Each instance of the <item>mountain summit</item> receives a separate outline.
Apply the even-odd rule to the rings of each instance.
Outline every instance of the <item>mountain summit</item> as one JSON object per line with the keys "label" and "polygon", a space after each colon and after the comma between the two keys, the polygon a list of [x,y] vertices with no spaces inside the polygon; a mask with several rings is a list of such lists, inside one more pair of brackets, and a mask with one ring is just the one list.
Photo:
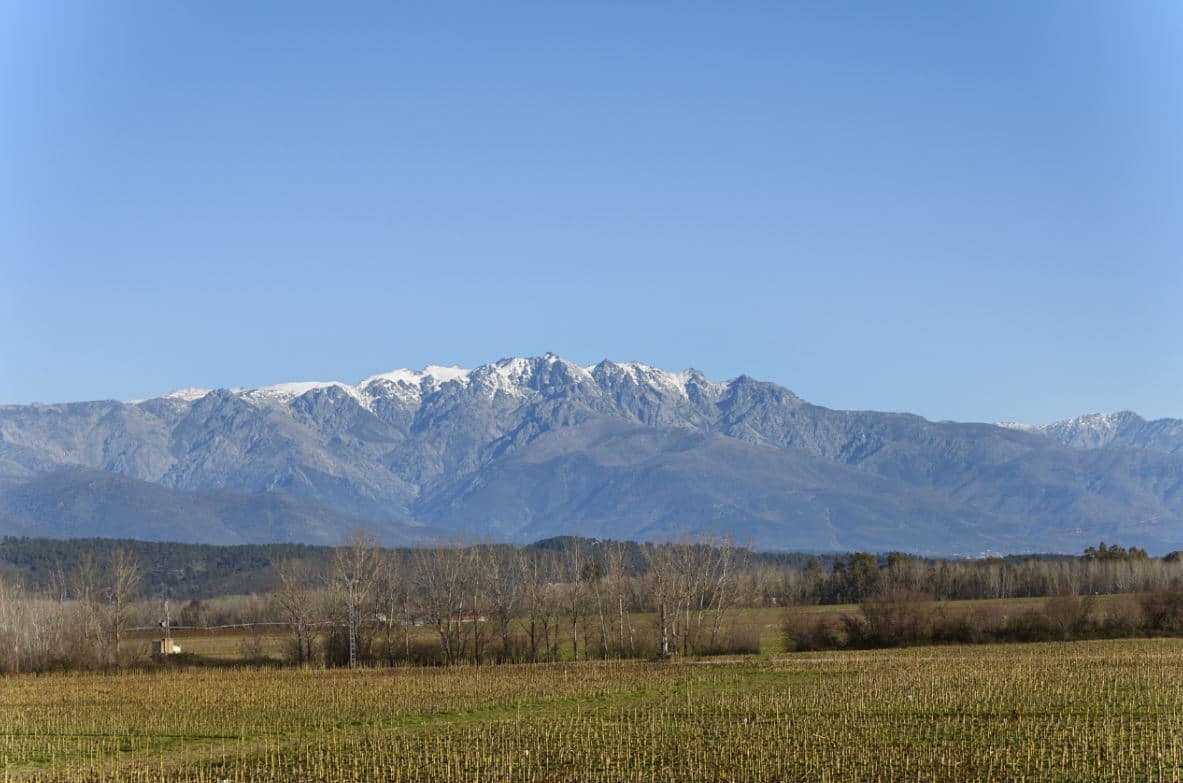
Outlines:
{"label": "mountain summit", "polygon": [[1146,422],[1132,413],[1039,426],[932,422],[910,414],[840,411],[812,405],[780,386],[743,376],[719,383],[692,369],[674,373],[639,363],[606,361],[585,367],[550,353],[540,357],[504,359],[472,369],[438,366],[376,374],[358,382],[299,382],[252,389],[182,389],[148,400],[0,407],[0,531],[19,534],[120,536],[215,543],[277,541],[336,542],[351,527],[367,527],[394,544],[462,534],[518,541],[568,533],[602,537],[660,539],[711,528],[764,549],[896,549],[945,554],[1042,550],[1075,551],[1102,538],[1162,550],[1183,545],[1183,421]]}

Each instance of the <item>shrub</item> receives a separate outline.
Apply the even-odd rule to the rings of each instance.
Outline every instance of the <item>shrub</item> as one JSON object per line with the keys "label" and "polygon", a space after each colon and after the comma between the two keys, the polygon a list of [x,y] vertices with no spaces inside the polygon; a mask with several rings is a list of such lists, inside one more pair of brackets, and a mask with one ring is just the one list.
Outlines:
{"label": "shrub", "polygon": [[930,596],[915,590],[895,589],[866,600],[859,606],[865,621],[862,642],[870,646],[894,646],[921,643],[932,639],[933,613]]}
{"label": "shrub", "polygon": [[932,613],[932,640],[936,642],[971,644],[978,644],[1003,638],[1006,631],[1006,615],[1001,613],[997,607],[973,607],[964,611],[952,611],[938,604]]}
{"label": "shrub", "polygon": [[1123,638],[1135,636],[1145,632],[1147,628],[1146,615],[1138,601],[1127,597],[1120,598],[1114,597],[1106,602],[1104,614],[1100,624],[1100,629],[1103,635],[1113,638]]}
{"label": "shrub", "polygon": [[238,642],[238,648],[239,656],[246,662],[257,664],[266,661],[264,653],[262,638],[260,634],[256,632],[252,632],[243,638]]}
{"label": "shrub", "polygon": [[703,655],[758,654],[761,648],[761,625],[754,623],[731,620],[723,624],[713,642],[708,638],[694,647],[696,654]]}
{"label": "shrub", "polygon": [[1028,609],[1009,620],[1005,627],[1004,632],[1006,638],[1018,641],[1042,641],[1053,638],[1053,630],[1050,620],[1044,612],[1037,609]]}
{"label": "shrub", "polygon": [[814,612],[808,613],[789,612],[782,624],[782,631],[785,649],[789,651],[804,651],[842,648],[848,644],[849,637],[841,622],[831,614]]}
{"label": "shrub", "polygon": [[1139,599],[1140,607],[1144,615],[1146,625],[1149,630],[1165,633],[1183,631],[1183,592],[1161,590],[1143,594]]}
{"label": "shrub", "polygon": [[1087,633],[1093,626],[1092,616],[1095,605],[1095,597],[1091,595],[1079,596],[1065,596],[1050,597],[1044,604],[1044,613],[1048,620],[1051,630],[1061,638],[1067,640]]}

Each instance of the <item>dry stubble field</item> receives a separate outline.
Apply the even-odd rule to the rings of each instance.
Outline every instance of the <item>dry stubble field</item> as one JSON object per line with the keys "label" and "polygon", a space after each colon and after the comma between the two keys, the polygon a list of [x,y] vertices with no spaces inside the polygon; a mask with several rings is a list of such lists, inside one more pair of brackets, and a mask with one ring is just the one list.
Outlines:
{"label": "dry stubble field", "polygon": [[240,668],[8,677],[0,680],[0,756],[6,780],[219,781],[416,781],[1007,780],[1153,781],[1183,779],[1183,641],[1164,639],[776,655],[761,658],[663,663],[611,662],[441,669],[297,670]]}

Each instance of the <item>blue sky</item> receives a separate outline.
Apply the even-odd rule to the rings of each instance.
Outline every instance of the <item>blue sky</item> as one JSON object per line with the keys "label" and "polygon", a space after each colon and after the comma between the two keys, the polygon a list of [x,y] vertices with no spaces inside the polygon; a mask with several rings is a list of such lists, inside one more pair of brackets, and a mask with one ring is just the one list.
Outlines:
{"label": "blue sky", "polygon": [[1128,407],[1148,416],[1183,416],[1183,5],[1176,3],[490,3],[365,3],[0,2],[0,403],[144,397],[180,386],[251,386],[302,379],[352,379],[401,366],[482,362],[552,351],[586,364],[610,356],[727,378],[742,372],[781,383],[820,405],[915,411],[932,418],[1046,420]]}

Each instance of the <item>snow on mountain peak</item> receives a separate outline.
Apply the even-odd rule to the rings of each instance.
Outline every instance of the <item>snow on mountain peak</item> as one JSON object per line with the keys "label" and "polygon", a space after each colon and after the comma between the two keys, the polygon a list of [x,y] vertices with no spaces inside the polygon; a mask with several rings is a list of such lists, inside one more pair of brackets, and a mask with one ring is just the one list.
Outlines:
{"label": "snow on mountain peak", "polygon": [[288,402],[313,390],[331,388],[335,387],[361,402],[361,396],[355,387],[336,381],[308,381],[283,383],[249,390],[243,393],[243,397],[252,401],[269,401]]}
{"label": "snow on mountain peak", "polygon": [[422,372],[423,376],[431,379],[440,383],[445,383],[451,381],[455,381],[466,382],[469,376],[472,371],[455,365],[450,366],[428,365]]}
{"label": "snow on mountain peak", "polygon": [[1121,411],[1110,413],[1096,413],[1086,414],[1050,423],[1033,424],[1010,421],[997,422],[997,426],[1012,429],[1031,432],[1046,432],[1059,429],[1088,430],[1097,432],[1106,431],[1110,432],[1115,431],[1125,420],[1136,415],[1126,411]]}
{"label": "snow on mountain peak", "polygon": [[1129,411],[1119,411],[1111,413],[1091,413],[1047,424],[1020,424],[1012,422],[1000,422],[999,426],[1047,436],[1065,445],[1088,449],[1104,447],[1121,439],[1124,432],[1132,426],[1142,422],[1142,418]]}
{"label": "snow on mountain peak", "polygon": [[[688,397],[690,383],[720,394],[726,384],[709,382],[696,370],[672,372],[637,362],[614,362],[605,360],[594,366],[583,367],[550,352],[538,357],[510,357],[472,369],[456,366],[428,365],[421,370],[401,368],[367,377],[355,385],[334,381],[311,381],[283,383],[247,390],[230,390],[247,400],[259,404],[284,404],[315,390],[338,388],[369,410],[378,398],[393,397],[416,406],[424,396],[452,383],[481,390],[491,399],[500,394],[523,399],[545,384],[558,382],[591,383],[627,380],[638,386],[648,387],[662,393]],[[187,388],[174,390],[162,397],[192,403],[210,393],[208,389]]]}
{"label": "snow on mountain peak", "polygon": [[161,396],[162,399],[178,400],[188,402],[192,402],[202,398],[210,393],[210,389],[194,387],[187,387],[173,390]]}
{"label": "snow on mountain peak", "polygon": [[491,397],[495,395],[497,391],[502,391],[515,396],[525,396],[521,388],[528,385],[534,374],[534,365],[529,359],[516,357],[500,360],[481,369],[488,371],[480,373],[481,379],[488,381],[489,392]]}
{"label": "snow on mountain peak", "polygon": [[675,373],[638,362],[613,362],[606,360],[593,368],[607,375],[622,374],[638,386],[649,386],[665,392],[671,392],[688,398],[687,385],[694,375],[693,371],[687,370]]}
{"label": "snow on mountain peak", "polygon": [[1026,432],[1039,432],[1048,425],[1033,424],[1008,420],[1002,421],[995,422],[995,426],[1008,429]]}
{"label": "snow on mountain peak", "polygon": [[455,365],[451,366],[427,365],[423,370],[417,371],[403,368],[367,377],[357,384],[357,388],[364,388],[377,381],[387,381],[397,384],[406,384],[417,388],[426,380],[431,382],[433,386],[452,381],[465,382],[472,371]]}
{"label": "snow on mountain peak", "polygon": [[538,389],[553,372],[555,367],[562,367],[570,379],[576,383],[594,382],[590,374],[583,368],[552,353],[547,353],[540,357],[532,358],[515,357],[501,359],[493,363],[477,368],[470,377],[470,382],[485,390],[491,400],[499,393],[519,398],[528,396],[530,390]]}
{"label": "snow on mountain peak", "polygon": [[448,366],[428,365],[419,371],[403,368],[367,377],[357,384],[356,388],[367,400],[390,393],[406,402],[416,402],[420,400],[425,386],[430,393],[446,383],[453,382],[467,385],[469,377],[473,371],[456,365]]}

